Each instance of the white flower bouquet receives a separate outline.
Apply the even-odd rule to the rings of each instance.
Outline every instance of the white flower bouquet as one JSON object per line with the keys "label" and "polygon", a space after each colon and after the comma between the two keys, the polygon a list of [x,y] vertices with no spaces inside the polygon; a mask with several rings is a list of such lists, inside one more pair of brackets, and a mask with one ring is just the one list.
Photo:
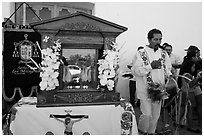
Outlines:
{"label": "white flower bouquet", "polygon": [[41,50],[42,60],[41,64],[38,65],[32,58],[30,58],[33,63],[34,63],[36,67],[34,68],[27,64],[27,66],[34,70],[39,69],[40,71],[40,76],[42,79],[42,80],[39,85],[41,90],[49,91],[55,89],[58,85],[59,87],[58,75],[59,77],[59,68],[61,61],[59,57],[60,57],[61,44],[59,41],[59,40],[52,42],[51,41],[47,35],[43,41],[43,44],[47,45],[45,49],[41,49],[37,41],[37,44],[40,50]]}
{"label": "white flower bouquet", "polygon": [[112,91],[114,88],[117,82],[118,78],[118,71],[117,73],[119,66],[119,48],[117,44],[112,42],[110,46],[112,46],[111,47],[110,51],[109,49],[104,50],[103,55],[104,59],[102,59],[98,60],[99,67],[98,68],[99,73],[98,78],[100,79],[100,83],[99,87],[101,88],[105,88],[105,87],[109,90],[107,91]]}

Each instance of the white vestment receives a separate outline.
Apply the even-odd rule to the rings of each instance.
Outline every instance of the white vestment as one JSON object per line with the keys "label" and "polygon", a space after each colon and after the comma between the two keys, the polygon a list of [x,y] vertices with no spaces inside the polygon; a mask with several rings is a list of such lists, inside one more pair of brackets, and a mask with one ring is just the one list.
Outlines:
{"label": "white vestment", "polygon": [[[136,58],[137,58],[132,68],[132,73],[135,77],[137,82],[136,84],[137,98],[140,99],[144,99],[142,100],[148,99],[147,88],[147,74],[150,72],[153,82],[162,84],[163,86],[165,83],[165,71],[163,67],[163,65],[161,69],[152,69],[151,65],[150,64],[153,60],[156,60],[161,59],[162,50],[159,48],[155,53],[154,49],[145,46],[144,49],[139,50],[136,54]],[[171,66],[171,61],[167,53],[166,54],[165,58],[166,74],[167,76],[171,75],[171,70],[172,64]],[[145,50],[147,54],[149,62],[150,63],[147,65],[145,65],[143,60],[141,57],[140,53],[138,53],[142,50]]]}
{"label": "white vestment", "polygon": [[[165,77],[170,76],[171,74],[171,62],[169,57],[168,54],[160,49],[153,51],[155,50],[146,46],[138,51],[137,50],[136,56],[136,60],[132,68],[132,74],[134,74],[137,82],[136,81],[136,86],[137,98],[140,99],[140,109],[142,113],[142,114],[139,119],[138,130],[147,133],[154,133],[156,129],[157,125],[157,122],[160,116],[161,105],[161,101],[159,101],[153,102],[150,98],[149,100],[147,89],[148,86],[147,81],[147,74],[151,73],[150,74],[151,79],[154,83],[158,83],[164,86],[165,84]],[[161,69],[152,69],[151,65],[150,65],[153,60],[160,60],[158,59],[163,60]],[[162,57],[163,54],[166,57]]]}

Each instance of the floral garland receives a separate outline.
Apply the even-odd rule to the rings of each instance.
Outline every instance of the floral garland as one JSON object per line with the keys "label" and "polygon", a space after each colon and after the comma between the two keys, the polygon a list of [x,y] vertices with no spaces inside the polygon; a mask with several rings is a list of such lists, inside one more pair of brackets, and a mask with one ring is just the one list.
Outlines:
{"label": "floral garland", "polygon": [[118,77],[118,73],[117,71],[119,67],[119,48],[117,44],[113,42],[110,44],[111,48],[110,50],[108,49],[104,50],[103,55],[104,59],[102,59],[98,60],[99,67],[98,68],[99,73],[98,77],[100,80],[100,88],[104,89],[105,88],[107,87],[108,91],[112,91],[114,89],[116,82],[117,84]]}
{"label": "floral garland", "polygon": [[52,43],[48,36],[45,36],[43,43],[47,46],[44,46],[48,48],[44,49],[41,49],[37,41],[37,44],[38,46],[41,51],[42,56],[42,60],[41,65],[39,65],[31,58],[30,58],[33,63],[34,63],[37,68],[34,68],[27,64],[27,66],[34,70],[37,69],[41,70],[40,71],[40,76],[42,80],[39,85],[41,90],[49,91],[55,89],[58,85],[59,87],[58,75],[59,77],[59,67],[61,63],[60,57],[61,43],[60,44],[59,40],[55,41]]}

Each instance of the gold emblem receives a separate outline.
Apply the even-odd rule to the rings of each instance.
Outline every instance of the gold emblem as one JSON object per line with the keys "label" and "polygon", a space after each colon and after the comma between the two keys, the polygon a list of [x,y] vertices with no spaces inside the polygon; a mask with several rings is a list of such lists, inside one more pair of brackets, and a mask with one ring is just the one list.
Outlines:
{"label": "gold emblem", "polygon": [[[31,41],[28,40],[27,37],[28,39],[28,34],[24,34],[24,36],[25,40],[20,41],[19,43],[15,42],[14,43],[15,48],[13,52],[13,57],[20,57],[21,59],[19,63],[26,63],[30,62],[30,58],[33,57],[39,57],[38,55],[37,48],[36,44],[35,44]],[[33,49],[34,51],[34,56],[33,53]]]}

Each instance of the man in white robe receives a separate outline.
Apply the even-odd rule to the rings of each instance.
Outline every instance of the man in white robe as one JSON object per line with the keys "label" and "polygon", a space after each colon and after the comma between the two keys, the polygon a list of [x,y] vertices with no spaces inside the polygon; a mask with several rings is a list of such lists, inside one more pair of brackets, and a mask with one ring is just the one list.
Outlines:
{"label": "man in white robe", "polygon": [[[137,83],[136,81],[136,86],[137,98],[140,99],[140,109],[142,113],[139,120],[138,129],[141,133],[148,134],[154,134],[157,126],[157,122],[160,116],[161,105],[161,101],[153,101],[153,100],[149,98],[149,95],[147,90],[149,85],[148,86],[147,76],[150,76],[153,83],[157,83],[164,87],[165,85],[165,79],[169,77],[171,74],[171,62],[169,57],[166,52],[160,48],[159,49],[161,42],[162,38],[162,34],[160,30],[154,29],[153,29],[149,31],[148,35],[148,39],[149,45],[148,45],[136,52],[136,61],[133,66],[132,68],[132,72],[135,76]],[[162,56],[163,53],[163,58]]]}

